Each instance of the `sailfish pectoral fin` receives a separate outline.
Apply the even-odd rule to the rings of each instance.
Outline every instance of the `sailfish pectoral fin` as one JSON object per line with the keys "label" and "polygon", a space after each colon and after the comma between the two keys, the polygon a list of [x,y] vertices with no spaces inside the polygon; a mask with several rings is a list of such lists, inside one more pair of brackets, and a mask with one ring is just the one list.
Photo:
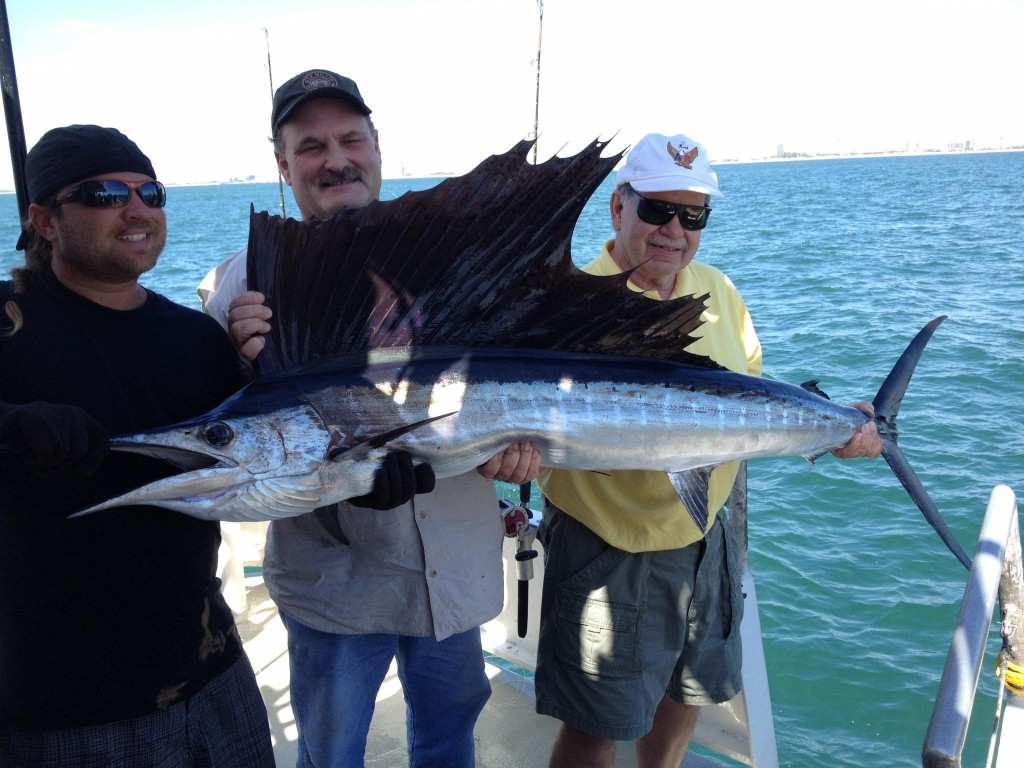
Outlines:
{"label": "sailfish pectoral fin", "polygon": [[334,460],[341,456],[351,452],[368,453],[372,450],[382,448],[390,442],[425,425],[456,414],[457,411],[438,415],[405,425],[400,426],[396,428],[369,438],[353,446],[347,446],[339,445],[334,447],[328,452],[327,459]]}
{"label": "sailfish pectoral fin", "polygon": [[679,472],[668,472],[669,479],[691,518],[702,532],[707,530],[709,514],[708,509],[708,486],[711,475],[717,464]]}

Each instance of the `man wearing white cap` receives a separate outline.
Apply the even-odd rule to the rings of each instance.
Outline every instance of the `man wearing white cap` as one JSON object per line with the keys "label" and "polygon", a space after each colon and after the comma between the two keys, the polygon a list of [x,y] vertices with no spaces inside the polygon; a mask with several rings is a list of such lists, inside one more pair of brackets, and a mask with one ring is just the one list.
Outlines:
{"label": "man wearing white cap", "polygon": [[[546,565],[536,677],[537,711],[563,721],[552,751],[551,766],[612,766],[616,740],[635,740],[638,767],[679,766],[692,736],[700,705],[727,701],[741,690],[740,624],[743,602],[732,536],[717,516],[736,480],[737,461],[714,469],[708,491],[709,528],[705,531],[694,525],[665,473],[635,470],[600,473],[569,470],[543,470],[537,481],[546,499],[539,537],[545,548]],[[723,197],[704,146],[683,135],[648,134],[636,145],[619,171],[609,205],[615,236],[583,271],[610,276],[633,269],[627,286],[657,300],[708,294],[699,340],[688,347],[734,372],[761,375],[761,347],[743,299],[728,277],[712,266],[693,261],[711,210],[710,197]],[[881,447],[872,422],[836,454],[842,457],[877,456]]]}

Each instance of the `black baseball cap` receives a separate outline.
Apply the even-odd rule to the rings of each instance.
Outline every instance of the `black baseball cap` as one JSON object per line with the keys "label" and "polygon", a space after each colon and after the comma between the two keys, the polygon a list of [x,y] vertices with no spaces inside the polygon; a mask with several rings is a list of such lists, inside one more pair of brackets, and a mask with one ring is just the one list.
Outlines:
{"label": "black baseball cap", "polygon": [[330,97],[341,99],[357,109],[365,115],[369,115],[372,111],[364,102],[354,81],[348,78],[327,70],[309,70],[295,76],[278,88],[274,96],[272,114],[272,130],[275,134],[281,125],[296,108],[310,99]]}

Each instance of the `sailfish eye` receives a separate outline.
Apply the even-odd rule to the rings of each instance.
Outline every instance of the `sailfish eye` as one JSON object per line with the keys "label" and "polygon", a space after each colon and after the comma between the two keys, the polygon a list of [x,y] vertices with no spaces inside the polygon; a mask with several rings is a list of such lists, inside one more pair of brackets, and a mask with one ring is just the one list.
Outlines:
{"label": "sailfish eye", "polygon": [[206,427],[204,434],[205,440],[211,445],[215,447],[223,447],[232,441],[234,437],[234,432],[228,425],[222,422],[215,422]]}

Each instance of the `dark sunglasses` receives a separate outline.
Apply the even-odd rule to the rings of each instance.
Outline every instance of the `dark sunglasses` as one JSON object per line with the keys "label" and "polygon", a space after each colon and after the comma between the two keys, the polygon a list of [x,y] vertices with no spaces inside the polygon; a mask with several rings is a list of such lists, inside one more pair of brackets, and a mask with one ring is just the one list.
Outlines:
{"label": "dark sunglasses", "polygon": [[166,202],[166,190],[163,184],[158,181],[150,181],[133,184],[116,180],[89,180],[72,187],[56,199],[55,204],[59,205],[70,202],[79,202],[85,206],[99,208],[128,206],[133,189],[137,193],[145,205],[151,208],[163,208]]}
{"label": "dark sunglasses", "polygon": [[620,194],[623,190],[637,199],[637,215],[643,222],[658,226],[664,225],[671,221],[674,216],[678,216],[681,226],[687,231],[698,231],[706,227],[712,208],[705,206],[697,206],[677,204],[655,199],[647,198],[641,195],[629,185],[625,184],[620,189]]}

